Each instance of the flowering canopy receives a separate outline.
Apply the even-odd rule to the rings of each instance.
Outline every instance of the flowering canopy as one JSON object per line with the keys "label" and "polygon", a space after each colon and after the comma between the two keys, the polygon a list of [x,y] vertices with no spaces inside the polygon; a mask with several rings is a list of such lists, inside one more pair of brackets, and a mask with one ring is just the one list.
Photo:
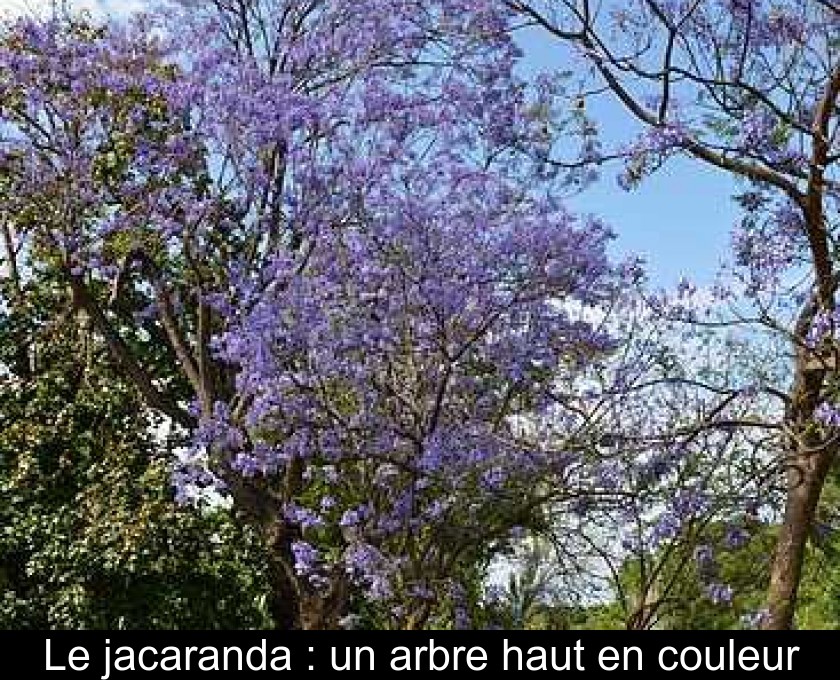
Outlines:
{"label": "flowering canopy", "polygon": [[[355,592],[389,603],[394,625],[423,625],[435,603],[452,596],[459,563],[483,555],[519,524],[529,523],[545,496],[564,492],[550,483],[570,459],[544,449],[527,424],[559,408],[544,396],[554,383],[609,350],[612,344],[578,312],[608,300],[628,270],[615,269],[606,258],[607,227],[569,215],[542,175],[519,151],[543,143],[541,116],[555,94],[550,87],[532,91],[514,75],[519,52],[507,33],[509,16],[491,3],[469,1],[359,3],[339,0],[308,3],[266,0],[239,14],[218,5],[165,8],[156,18],[98,27],[79,21],[21,21],[7,28],[2,44],[2,186],[18,255],[32,272],[45,257],[63,270],[77,307],[89,317],[125,374],[151,405],[191,432],[190,454],[176,481],[183,497],[206,483],[222,483],[275,550],[274,576],[288,609],[305,600],[318,604],[292,614],[288,625],[334,625]],[[152,348],[157,361],[144,365],[142,348]]]}

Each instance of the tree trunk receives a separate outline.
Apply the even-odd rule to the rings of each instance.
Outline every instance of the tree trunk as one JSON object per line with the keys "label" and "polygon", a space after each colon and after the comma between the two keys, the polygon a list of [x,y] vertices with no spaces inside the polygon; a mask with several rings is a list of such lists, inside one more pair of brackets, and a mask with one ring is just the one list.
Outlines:
{"label": "tree trunk", "polygon": [[[768,630],[785,630],[793,627],[797,597],[808,538],[811,532],[825,480],[838,448],[835,442],[826,440],[814,421],[814,414],[823,397],[823,390],[826,374],[825,366],[818,364],[814,365],[812,354],[804,343],[798,350],[795,368],[795,380],[785,420],[789,432],[793,434],[789,438],[785,472],[787,487],[787,494],[784,513],[771,566],[768,596],[768,615],[761,627]],[[797,326],[798,337],[804,337],[813,320],[817,305],[812,303],[802,311]]]}
{"label": "tree trunk", "polygon": [[343,574],[333,574],[327,591],[316,589],[307,577],[296,574],[294,568],[294,558],[291,548],[292,543],[299,534],[297,528],[279,519],[265,532],[269,563],[269,608],[276,630],[333,630],[341,627],[341,620],[346,614],[349,600],[348,583]]}
{"label": "tree trunk", "polygon": [[[346,615],[349,602],[349,585],[346,575],[340,571],[331,572],[327,588],[315,588],[308,576],[296,574],[292,544],[302,536],[300,527],[284,518],[278,495],[264,480],[245,478],[228,469],[224,477],[234,501],[234,505],[242,514],[243,519],[253,527],[262,540],[266,552],[268,584],[268,608],[276,630],[318,630],[339,628],[342,618]],[[299,466],[291,466],[287,486],[295,483],[293,479],[300,476]],[[285,497],[294,497],[295,488],[287,488]]]}
{"label": "tree trunk", "polygon": [[270,590],[268,598],[268,608],[276,630],[296,630],[302,628],[300,614],[301,600],[296,581],[296,576],[293,572],[294,559],[291,550],[291,541],[285,529],[278,520],[266,532],[266,547],[268,554],[268,583]]}
{"label": "tree trunk", "polygon": [[348,593],[346,580],[339,575],[333,582],[329,593],[320,593],[308,588],[303,594],[300,599],[299,611],[301,626],[304,630],[336,630],[342,628],[342,620],[347,613]]}
{"label": "tree trunk", "polygon": [[769,615],[763,626],[769,630],[786,630],[793,626],[796,603],[807,542],[812,527],[824,482],[834,456],[834,450],[822,450],[815,453],[798,454],[791,462],[791,468],[787,475],[790,486],[788,492],[783,520],[778,538],[772,565],[768,601]]}

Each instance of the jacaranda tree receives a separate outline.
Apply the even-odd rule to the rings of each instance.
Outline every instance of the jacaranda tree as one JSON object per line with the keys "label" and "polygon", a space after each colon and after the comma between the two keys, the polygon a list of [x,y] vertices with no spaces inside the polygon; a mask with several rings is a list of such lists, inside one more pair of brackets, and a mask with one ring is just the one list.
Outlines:
{"label": "jacaranda tree", "polygon": [[611,232],[595,220],[581,220],[564,210],[545,165],[531,163],[555,120],[559,84],[546,78],[531,88],[515,74],[520,53],[510,35],[512,17],[504,7],[473,0],[352,2],[348,0],[253,0],[164,6],[151,18],[99,26],[83,20],[19,21],[4,28],[0,50],[0,156],[4,225],[13,267],[22,279],[45,262],[57,270],[125,381],[189,440],[176,482],[184,499],[211,485],[222,489],[261,537],[268,553],[274,623],[279,627],[330,628],[369,610],[383,626],[421,627],[444,611],[463,612],[466,592],[459,578],[539,518],[541,507],[571,492],[561,482],[578,449],[573,439],[545,446],[540,426],[564,416],[550,392],[611,350],[614,344],[587,321],[586,309],[603,304],[635,269],[611,266],[604,251]]}
{"label": "jacaranda tree", "polygon": [[793,357],[791,387],[774,386],[785,408],[781,424],[785,434],[778,446],[779,469],[789,487],[770,578],[766,628],[791,627],[806,544],[827,474],[837,455],[836,362],[837,222],[838,103],[840,78],[838,31],[840,6],[831,0],[785,1],[748,0],[593,2],[589,0],[511,0],[505,3],[515,14],[574,51],[593,77],[642,128],[641,136],[618,149],[591,147],[585,158],[547,157],[549,164],[582,166],[621,156],[627,160],[621,183],[630,188],[678,154],[691,157],[740,179],[744,188],[738,199],[745,213],[734,237],[734,256],[756,312],[749,318],[789,339]]}
{"label": "jacaranda tree", "polygon": [[[714,325],[711,309],[686,285],[670,296],[629,290],[604,322],[622,342],[619,351],[579,372],[577,389],[555,389],[551,394],[575,416],[572,423],[588,446],[578,457],[566,482],[582,491],[551,505],[545,529],[563,591],[583,601],[612,599],[626,629],[648,629],[686,620],[687,611],[718,611],[718,622],[739,621],[740,615],[756,613],[755,584],[766,580],[770,565],[752,560],[752,578],[734,577],[726,567],[748,548],[761,554],[756,544],[768,538],[768,509],[778,504],[779,494],[767,480],[774,478],[775,460],[767,454],[779,432],[768,423],[775,405],[773,399],[755,387],[759,364],[764,375],[772,374],[773,362],[766,359],[776,347],[759,352],[750,334],[721,334],[717,328],[703,332],[685,321],[693,315]],[[571,423],[560,422],[555,436],[562,438]],[[736,589],[745,579],[753,586],[748,594]]]}

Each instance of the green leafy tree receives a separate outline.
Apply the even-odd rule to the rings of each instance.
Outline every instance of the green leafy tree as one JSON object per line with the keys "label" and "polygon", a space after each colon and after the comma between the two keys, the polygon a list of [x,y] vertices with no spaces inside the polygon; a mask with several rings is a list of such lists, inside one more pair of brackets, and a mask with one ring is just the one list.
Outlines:
{"label": "green leafy tree", "polygon": [[[143,407],[135,391],[116,380],[104,349],[73,305],[72,297],[45,270],[28,277],[25,302],[12,291],[8,299],[21,301],[0,312],[0,628],[201,628],[256,627],[270,624],[263,603],[265,586],[261,555],[252,536],[222,506],[184,507],[175,504],[171,487],[172,453],[178,442]],[[10,288],[20,285],[12,276],[3,282]]]}

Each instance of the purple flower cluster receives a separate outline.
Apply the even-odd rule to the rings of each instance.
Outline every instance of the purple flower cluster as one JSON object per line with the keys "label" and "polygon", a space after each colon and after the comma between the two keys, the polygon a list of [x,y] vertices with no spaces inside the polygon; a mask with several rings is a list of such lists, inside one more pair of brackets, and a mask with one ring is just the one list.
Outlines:
{"label": "purple flower cluster", "polygon": [[733,231],[733,247],[736,264],[747,273],[747,293],[751,297],[771,295],[778,291],[786,277],[800,262],[807,246],[802,227],[801,211],[786,200],[774,209],[761,205],[767,214],[760,213],[756,210],[749,210]]}
{"label": "purple flower cluster", "polygon": [[725,584],[715,583],[710,583],[705,588],[705,596],[714,604],[723,605],[727,605],[731,604],[734,594],[734,592],[731,586]]}
{"label": "purple flower cluster", "polygon": [[814,420],[824,425],[831,427],[840,427],[840,409],[837,405],[827,402],[823,402],[814,410]]}
{"label": "purple flower cluster", "polygon": [[840,310],[835,310],[831,312],[821,311],[815,314],[805,339],[807,346],[812,349],[817,349],[826,342],[835,342],[836,338],[835,334],[840,320]]}
{"label": "purple flower cluster", "polygon": [[304,541],[294,541],[291,546],[294,559],[294,566],[297,573],[302,576],[308,576],[314,573],[319,563],[319,554],[316,548]]}
{"label": "purple flower cluster", "polygon": [[724,538],[724,542],[727,548],[731,550],[737,550],[743,548],[750,542],[751,538],[750,533],[742,527],[735,526],[731,526],[727,528]]}
{"label": "purple flower cluster", "polygon": [[625,190],[630,190],[637,187],[644,179],[662,165],[664,160],[682,148],[690,137],[689,130],[683,122],[671,122],[665,124],[652,127],[640,135],[624,152],[628,159],[622,172],[618,178],[619,186]]}

